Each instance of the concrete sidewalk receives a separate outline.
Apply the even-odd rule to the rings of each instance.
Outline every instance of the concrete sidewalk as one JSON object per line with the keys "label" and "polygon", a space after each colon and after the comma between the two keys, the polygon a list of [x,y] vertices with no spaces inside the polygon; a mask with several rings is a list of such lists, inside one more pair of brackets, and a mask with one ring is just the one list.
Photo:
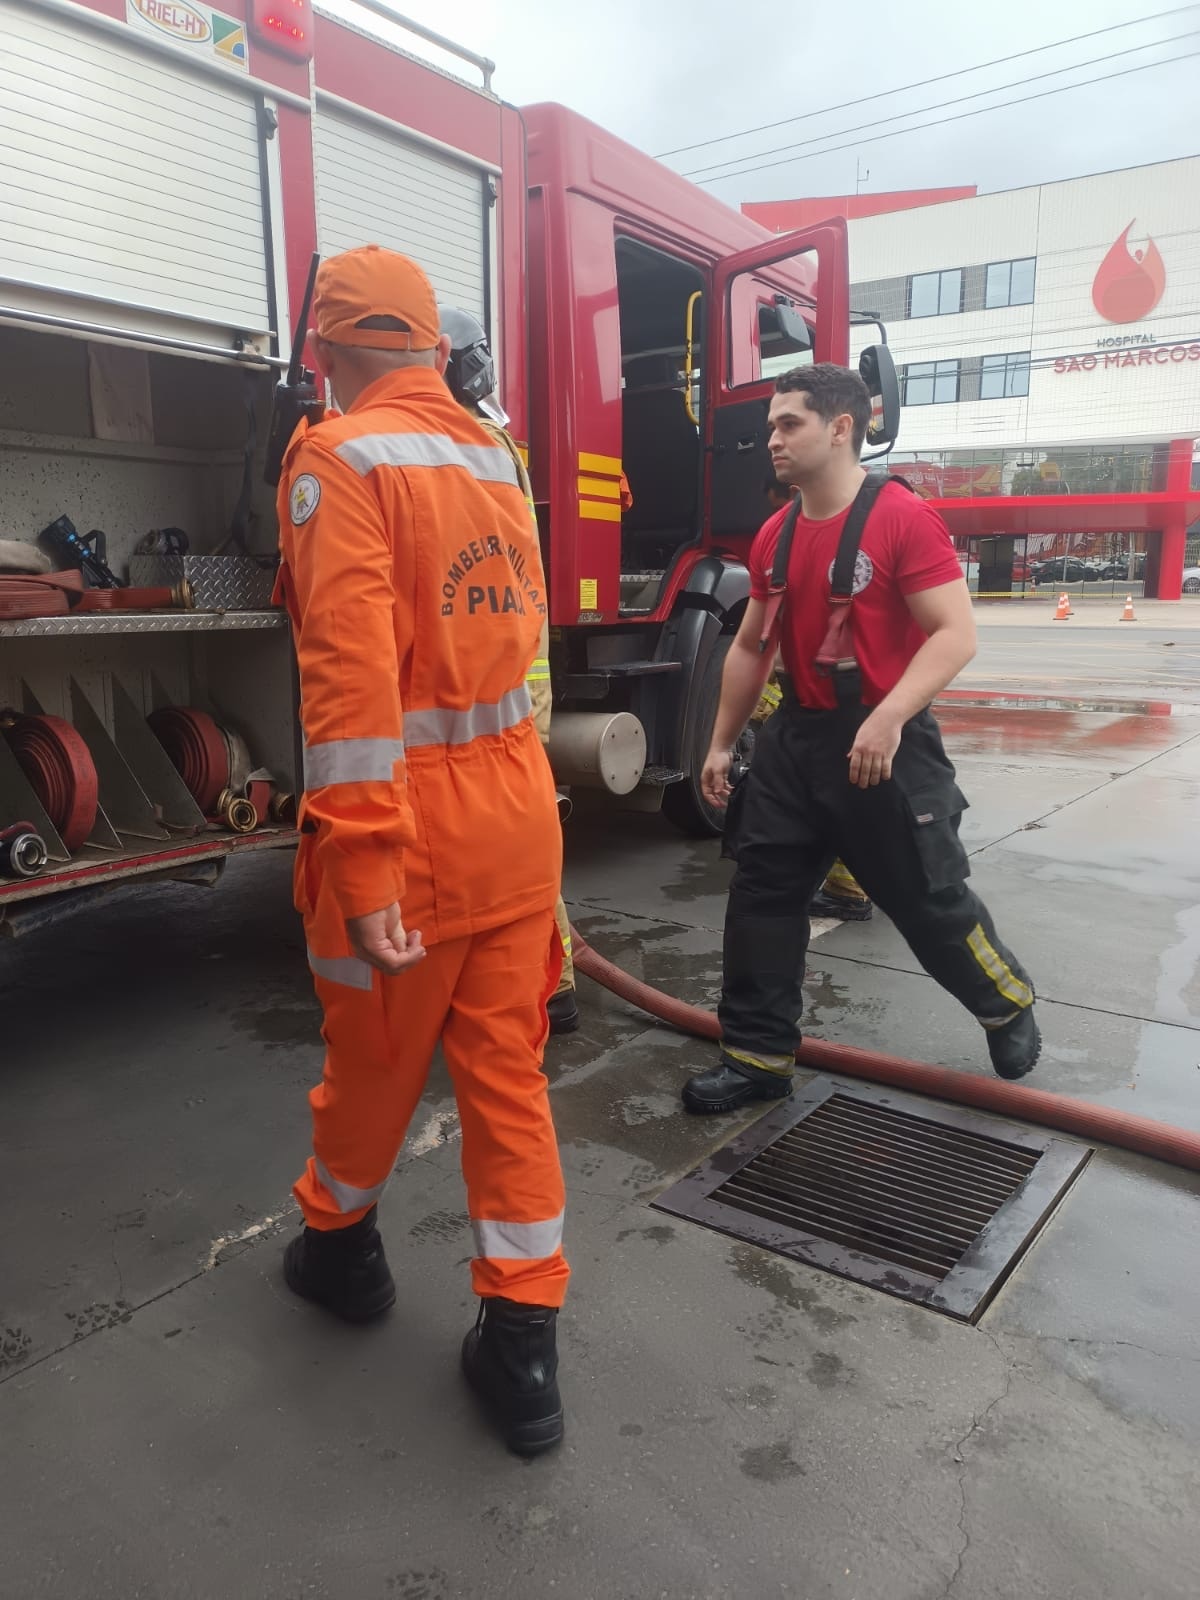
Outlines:
{"label": "concrete sidewalk", "polygon": [[[683,1116],[677,1091],[712,1049],[659,1027],[606,992],[581,985],[582,1031],[552,1045],[547,1062],[568,1185],[573,1286],[561,1338],[570,1431],[560,1454],[530,1465],[508,1458],[480,1422],[457,1374],[457,1343],[471,1318],[457,1120],[444,1073],[436,1070],[380,1212],[401,1300],[380,1326],[347,1329],[287,1294],[279,1254],[296,1221],[288,1189],[307,1148],[306,1089],[320,1074],[321,1049],[299,927],[288,906],[289,857],[244,859],[213,894],[179,886],[148,892],[0,951],[6,1006],[0,1083],[7,1203],[0,1217],[0,1490],[5,1533],[0,1600],[989,1600],[1194,1600],[1200,1472],[1200,1277],[1194,1268],[1200,1175],[1101,1149],[976,1328],[653,1211],[650,1202],[740,1125]],[[1196,718],[960,706],[946,713],[947,739],[972,805],[964,824],[977,887],[1036,976],[1046,1047],[1038,1085],[1200,1128],[1200,725]],[[712,841],[682,841],[656,817],[626,815],[569,825],[566,889],[575,921],[601,952],[663,990],[709,1005],[719,988],[721,921],[729,870]],[[832,931],[810,953],[805,1028],[826,1037],[983,1073],[980,1030],[920,972],[892,928],[880,919]]]}

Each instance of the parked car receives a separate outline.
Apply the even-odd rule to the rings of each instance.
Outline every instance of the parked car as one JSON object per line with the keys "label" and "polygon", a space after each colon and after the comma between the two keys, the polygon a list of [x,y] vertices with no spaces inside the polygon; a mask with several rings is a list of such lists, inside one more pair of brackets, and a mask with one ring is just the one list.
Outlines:
{"label": "parked car", "polygon": [[1134,552],[1132,559],[1132,571],[1129,556],[1121,554],[1101,562],[1101,575],[1105,578],[1127,581],[1131,578],[1140,580],[1144,575],[1146,552]]}
{"label": "parked car", "polygon": [[1200,595],[1200,565],[1183,569],[1182,592],[1189,595]]}
{"label": "parked car", "polygon": [[1069,583],[1098,581],[1100,574],[1096,568],[1081,558],[1068,556],[1031,563],[1030,574],[1039,583]]}

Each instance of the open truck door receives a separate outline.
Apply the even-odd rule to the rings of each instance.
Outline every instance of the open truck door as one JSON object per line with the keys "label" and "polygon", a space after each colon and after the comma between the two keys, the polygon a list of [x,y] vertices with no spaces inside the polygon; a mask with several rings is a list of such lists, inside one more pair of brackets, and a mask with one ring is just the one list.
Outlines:
{"label": "open truck door", "polygon": [[[709,544],[743,553],[770,510],[765,493],[770,476],[767,414],[776,376],[790,368],[821,361],[849,365],[850,327],[847,230],[844,220],[836,218],[809,228],[773,238],[722,259],[714,266],[712,291],[705,317],[702,426],[706,461]],[[867,442],[869,449],[885,448],[895,439],[898,423],[898,385],[886,343],[864,349],[858,365],[872,395],[873,414]]]}
{"label": "open truck door", "polygon": [[[875,321],[870,317],[852,318],[849,303],[847,233],[841,218],[766,241],[717,261],[707,302],[698,315],[696,294],[688,301],[684,364],[688,414],[702,438],[706,515],[701,542],[714,557],[693,569],[692,587],[702,575],[714,605],[686,612],[675,639],[687,664],[689,689],[677,749],[684,776],[663,794],[663,810],[686,833],[719,834],[725,817],[704,798],[699,780],[717,706],[723,667],[732,636],[721,606],[745,597],[745,573],[722,553],[746,560],[752,538],[771,511],[766,492],[773,478],[768,450],[768,409],[778,374],[815,361],[847,365],[852,321]],[[898,392],[894,367],[884,342],[864,350],[858,365],[873,399],[868,444],[877,453],[894,439],[898,423]],[[735,760],[749,761],[753,746],[753,730],[747,729],[736,744]],[[694,637],[683,649],[685,625]]]}

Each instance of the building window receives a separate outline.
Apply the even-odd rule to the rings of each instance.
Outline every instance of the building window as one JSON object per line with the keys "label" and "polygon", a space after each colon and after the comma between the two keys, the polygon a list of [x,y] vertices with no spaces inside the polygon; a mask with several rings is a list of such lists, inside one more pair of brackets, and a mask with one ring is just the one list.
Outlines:
{"label": "building window", "polygon": [[905,373],[903,402],[906,406],[951,403],[958,401],[959,377],[959,360],[945,360],[934,362],[907,365]]}
{"label": "building window", "polygon": [[963,271],[959,268],[911,276],[909,283],[909,318],[916,318],[959,313],[962,309]]}
{"label": "building window", "polygon": [[989,264],[986,270],[985,309],[1032,304],[1034,295],[1035,257]]}
{"label": "building window", "polygon": [[1016,354],[986,355],[982,358],[982,368],[980,382],[980,398],[985,401],[1011,397],[1028,396],[1029,389],[1030,354],[1025,352]]}

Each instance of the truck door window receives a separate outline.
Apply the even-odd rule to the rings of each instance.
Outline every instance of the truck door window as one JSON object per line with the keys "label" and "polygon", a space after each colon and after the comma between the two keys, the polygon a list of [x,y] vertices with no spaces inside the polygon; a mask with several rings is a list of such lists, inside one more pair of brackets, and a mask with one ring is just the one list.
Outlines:
{"label": "truck door window", "polygon": [[690,327],[692,376],[703,366],[701,302],[694,298],[705,287],[699,271],[690,264],[634,239],[617,237],[616,254],[622,369],[622,466],[633,502],[621,514],[621,608],[628,613],[652,609],[661,579],[680,547],[696,539],[699,527],[699,486],[702,455],[698,421],[698,384],[688,382],[688,336]]}
{"label": "truck door window", "polygon": [[779,281],[773,282],[748,272],[734,279],[731,286],[729,368],[728,385],[734,389],[776,377],[779,373],[813,361],[812,310],[797,285],[783,281],[803,269],[804,257],[796,263],[781,263]]}

